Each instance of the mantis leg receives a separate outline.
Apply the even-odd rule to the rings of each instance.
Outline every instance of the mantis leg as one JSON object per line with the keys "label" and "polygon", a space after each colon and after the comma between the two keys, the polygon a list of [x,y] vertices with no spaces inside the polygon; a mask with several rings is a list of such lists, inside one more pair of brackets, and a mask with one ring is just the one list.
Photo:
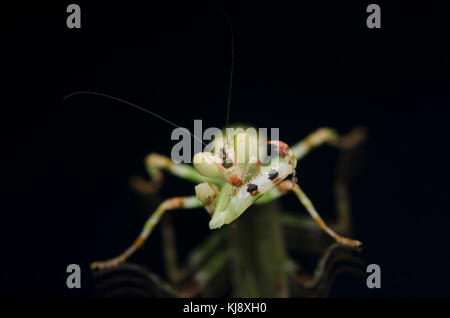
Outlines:
{"label": "mantis leg", "polygon": [[350,273],[364,277],[366,272],[363,268],[364,261],[360,255],[360,251],[356,249],[340,244],[335,243],[326,248],[321,254],[312,274],[308,273],[297,264],[291,260],[290,270],[288,274],[296,284],[297,290],[293,290],[296,296],[305,297],[327,297],[335,279],[342,273]]}
{"label": "mantis leg", "polygon": [[[357,127],[345,135],[339,136],[335,130],[328,128],[320,128],[309,135],[291,148],[297,160],[301,160],[314,149],[326,143],[341,149],[349,149],[359,144],[366,136],[367,133],[364,127]],[[280,185],[272,190],[256,201],[256,204],[264,204],[272,201],[280,197],[286,193],[286,187],[283,187],[283,182]],[[348,204],[348,196],[344,187],[340,183],[336,188],[336,197],[338,200],[338,206],[339,210],[345,209]]]}
{"label": "mantis leg", "polygon": [[174,283],[169,283],[154,273],[149,271],[145,267],[131,263],[126,263],[99,271],[93,273],[97,290],[102,297],[119,297],[124,294],[142,297],[194,297],[198,296],[209,297],[219,297],[226,293],[230,286],[229,272],[227,269],[230,259],[230,250],[219,249],[205,259],[200,266],[181,282]]}
{"label": "mantis leg", "polygon": [[367,133],[365,128],[361,127],[356,127],[347,134],[340,137],[335,130],[328,128],[320,128],[309,135],[301,141],[296,144],[291,148],[298,161],[299,160],[306,156],[310,151],[316,148],[325,143],[327,143],[338,148],[343,149],[348,149],[353,147],[359,143],[365,138]]}
{"label": "mantis leg", "polygon": [[139,248],[142,246],[164,213],[169,210],[180,209],[184,209],[197,208],[202,206],[201,202],[194,196],[187,197],[176,197],[163,201],[154,212],[146,222],[141,233],[140,234],[132,245],[120,255],[112,259],[106,261],[94,262],[90,265],[92,269],[101,269],[116,266],[126,260],[130,256]]}
{"label": "mantis leg", "polygon": [[212,233],[192,251],[187,255],[185,264],[178,265],[177,257],[177,253],[175,241],[175,235],[172,224],[167,218],[167,214],[162,220],[162,238],[165,264],[167,276],[172,283],[178,283],[184,281],[196,271],[218,250],[224,245],[225,241],[224,232],[222,231]]}
{"label": "mantis leg", "polygon": [[198,173],[192,166],[184,164],[178,164],[174,163],[171,159],[165,156],[155,153],[151,153],[146,157],[145,162],[146,167],[147,171],[151,177],[153,181],[148,182],[146,187],[147,191],[145,192],[153,193],[157,191],[161,185],[163,180],[163,176],[162,171],[164,170],[176,176],[189,181],[196,183],[206,182],[205,181],[220,185],[223,182],[218,179],[205,177]]}
{"label": "mantis leg", "polygon": [[332,237],[338,242],[346,245],[353,246],[359,246],[363,244],[358,241],[343,237],[334,232],[331,228],[329,228],[323,220],[318,213],[310,200],[299,186],[295,183],[289,180],[284,180],[286,181],[281,182],[277,187],[270,192],[266,194],[267,198],[262,197],[261,199],[264,199],[262,203],[266,203],[271,201],[284,194],[290,191],[294,192],[297,197],[304,206],[319,228],[323,230]]}
{"label": "mantis leg", "polygon": [[297,184],[292,183],[292,190],[304,206],[308,212],[320,229],[324,230],[327,234],[334,238],[337,242],[345,245],[354,246],[359,246],[363,244],[356,240],[351,239],[341,236],[336,233],[330,228],[325,223],[318,213],[310,200],[303,191]]}

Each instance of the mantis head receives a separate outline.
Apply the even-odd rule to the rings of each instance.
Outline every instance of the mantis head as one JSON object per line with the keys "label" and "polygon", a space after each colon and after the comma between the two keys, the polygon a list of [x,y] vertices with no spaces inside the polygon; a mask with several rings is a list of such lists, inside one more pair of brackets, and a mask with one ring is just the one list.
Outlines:
{"label": "mantis head", "polygon": [[[258,142],[258,137],[245,133],[237,133],[225,143],[218,141],[218,152],[202,152],[195,155],[193,161],[195,169],[202,175],[206,177],[220,179],[225,182],[221,189],[214,189],[207,181],[196,186],[197,198],[201,201],[212,217],[209,225],[211,229],[218,228],[235,220],[249,207],[262,196],[272,189],[289,175],[295,172],[297,162],[290,148],[282,141]],[[263,165],[259,158],[259,149],[263,142],[264,145],[270,144],[274,146],[277,153],[276,160],[271,160]]]}
{"label": "mantis head", "polygon": [[258,173],[261,166],[261,162],[259,154],[262,145],[266,145],[265,140],[261,142],[258,141],[258,135],[256,133],[238,132],[228,137],[225,141],[222,139],[215,140],[212,152],[201,152],[196,154],[193,159],[193,163],[196,170],[203,176],[213,178],[219,178],[235,187],[242,185],[247,180]]}

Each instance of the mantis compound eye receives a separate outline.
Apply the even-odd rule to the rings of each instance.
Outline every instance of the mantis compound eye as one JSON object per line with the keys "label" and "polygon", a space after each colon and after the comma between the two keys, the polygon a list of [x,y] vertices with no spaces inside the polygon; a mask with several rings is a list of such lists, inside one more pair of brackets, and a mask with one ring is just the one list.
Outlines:
{"label": "mantis compound eye", "polygon": [[202,175],[206,177],[212,177],[210,178],[220,177],[221,175],[217,163],[215,162],[213,154],[209,152],[199,152],[194,156],[193,160],[193,164],[196,170]]}

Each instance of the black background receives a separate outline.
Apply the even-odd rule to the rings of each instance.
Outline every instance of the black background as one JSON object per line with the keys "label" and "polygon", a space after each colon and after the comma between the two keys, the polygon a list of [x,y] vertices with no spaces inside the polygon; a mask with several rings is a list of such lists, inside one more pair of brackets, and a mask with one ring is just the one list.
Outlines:
{"label": "black background", "polygon": [[[128,186],[130,175],[145,175],[143,157],[153,151],[169,155],[174,142],[170,140],[171,126],[151,116],[111,100],[93,96],[77,96],[62,102],[64,96],[74,91],[91,90],[110,94],[141,105],[191,130],[195,119],[202,119],[204,127],[223,127],[225,121],[230,55],[229,29],[225,19],[212,1],[200,1],[128,2],[118,3],[78,1],[82,14],[82,28],[70,30],[66,28],[66,1],[56,5],[19,3],[3,7],[2,49],[1,158],[2,199],[1,203],[2,267],[1,291],[3,297],[67,297],[92,295],[92,284],[87,265],[94,260],[108,258],[122,251],[135,238],[148,213],[141,208],[139,199]],[[338,280],[332,296],[449,296],[448,230],[450,225],[446,150],[448,141],[449,71],[448,28],[450,15],[447,8],[433,4],[401,2],[394,5],[377,1],[382,10],[382,29],[370,31],[365,24],[367,2],[362,1],[307,4],[299,1],[220,1],[233,22],[236,49],[231,121],[250,123],[260,127],[280,127],[281,138],[291,145],[319,126],[331,126],[344,133],[356,125],[365,125],[369,130],[366,167],[353,186],[356,237],[365,243],[368,263],[378,263],[382,269],[382,289],[375,291],[366,290],[364,283],[348,285],[345,280]],[[325,148],[318,150],[299,165],[299,181],[325,216],[332,215],[332,179],[336,153]],[[181,250],[189,249],[208,232],[206,213],[177,212],[175,220]],[[133,261],[145,264],[157,272],[162,270],[159,235],[155,234]],[[83,289],[71,291],[65,287],[66,266],[72,263],[81,264],[83,273]],[[193,194],[192,184],[169,177],[161,193],[164,197]],[[296,202],[287,198],[283,204],[296,208]]]}

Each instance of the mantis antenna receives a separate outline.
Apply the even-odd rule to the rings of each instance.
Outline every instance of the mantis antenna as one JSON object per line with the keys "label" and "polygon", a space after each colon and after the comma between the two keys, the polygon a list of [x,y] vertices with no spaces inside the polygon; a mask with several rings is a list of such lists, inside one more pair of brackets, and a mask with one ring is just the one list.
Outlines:
{"label": "mantis antenna", "polygon": [[[227,100],[226,123],[225,128],[229,126],[232,90],[234,67],[234,38],[232,25],[231,20],[229,16],[223,8],[214,0],[213,1],[216,6],[222,13],[226,19],[229,27],[230,37],[230,64],[229,83]],[[181,127],[169,120],[147,109],[127,101],[123,99],[119,98],[106,94],[98,92],[90,91],[79,91],[68,94],[61,99],[64,100],[77,95],[94,95],[108,98],[129,105],[142,111],[152,115],[177,128],[181,128]],[[191,133],[190,134],[191,136],[201,142],[205,146],[207,145],[199,138]],[[228,145],[228,141],[225,137],[225,147],[229,146]]]}
{"label": "mantis antenna", "polygon": [[[226,19],[229,27],[230,37],[230,65],[229,82],[228,93],[227,104],[226,119],[226,123],[225,128],[229,127],[229,122],[231,103],[232,90],[234,67],[234,37],[232,25],[231,20],[229,16],[224,9],[224,8],[219,5],[217,1],[213,0],[216,6],[222,13]],[[225,138],[224,145],[225,148],[229,147],[228,146],[228,138]]]}
{"label": "mantis antenna", "polygon": [[232,91],[233,78],[234,68],[234,37],[232,25],[231,20],[229,16],[226,12],[223,7],[222,7],[214,0],[214,2],[217,7],[222,13],[226,19],[229,27],[230,37],[230,63],[229,84],[227,103],[226,122],[226,127],[228,127],[229,123],[231,101]]}
{"label": "mantis antenna", "polygon": [[[171,121],[145,108],[120,98],[115,97],[107,94],[91,91],[76,91],[78,92],[74,92],[67,95],[62,98],[63,101],[71,97],[78,95],[94,95],[103,97],[111,99],[131,106],[144,112],[152,115],[173,126],[177,128],[183,128]],[[205,147],[206,145],[201,139],[189,132],[189,133],[193,138],[199,140]]]}

